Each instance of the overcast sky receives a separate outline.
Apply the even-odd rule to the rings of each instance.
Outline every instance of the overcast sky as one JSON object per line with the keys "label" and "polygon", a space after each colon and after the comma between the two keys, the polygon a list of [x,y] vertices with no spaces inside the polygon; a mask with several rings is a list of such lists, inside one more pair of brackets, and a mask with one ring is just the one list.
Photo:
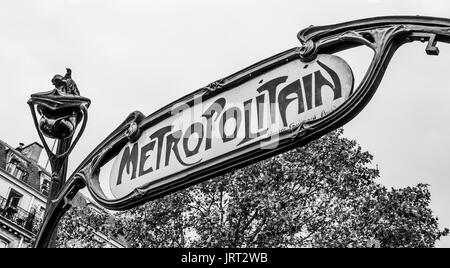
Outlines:
{"label": "overcast sky", "polygon": [[[1,128],[0,138],[13,146],[38,140],[26,102],[32,93],[53,89],[50,81],[54,74],[65,74],[65,67],[70,67],[81,93],[92,100],[88,126],[71,159],[71,170],[132,111],[139,110],[148,115],[168,103],[209,83],[280,52],[299,45],[296,35],[298,31],[310,25],[325,25],[361,18],[390,15],[423,15],[450,18],[450,2],[446,0],[420,0],[398,1],[377,0],[303,1],[262,0],[218,1],[206,0],[176,1],[48,0],[33,1],[17,0],[0,2],[0,89],[2,93],[0,109]],[[441,55],[437,57],[427,56],[424,51],[425,45],[419,43],[404,46],[396,53],[376,94],[366,108],[352,121],[345,126],[345,135],[358,141],[364,149],[370,151],[381,172],[380,182],[389,187],[413,186],[421,182],[431,184],[432,208],[440,220],[441,227],[450,227],[450,182],[449,178],[450,170],[450,83],[447,76],[450,65],[450,45],[440,44]],[[341,54],[353,69],[357,78],[365,72],[370,56],[365,50],[359,49],[352,53]],[[437,245],[450,247],[450,238],[445,238]]]}

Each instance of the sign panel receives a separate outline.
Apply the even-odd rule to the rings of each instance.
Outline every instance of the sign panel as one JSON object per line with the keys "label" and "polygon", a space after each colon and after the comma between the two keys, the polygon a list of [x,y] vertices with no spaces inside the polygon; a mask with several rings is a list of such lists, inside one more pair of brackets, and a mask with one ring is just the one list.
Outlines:
{"label": "sign panel", "polygon": [[[133,112],[111,133],[100,143],[80,165],[71,178],[72,185],[86,185],[94,199],[105,208],[116,210],[126,210],[185,188],[297,147],[302,146],[345,124],[361,112],[374,95],[396,50],[405,43],[415,41],[428,41],[426,52],[432,55],[438,54],[437,41],[450,43],[450,34],[443,30],[450,27],[450,19],[412,16],[366,18],[365,19],[325,26],[309,27],[299,32],[298,37],[302,45],[270,57],[236,73],[214,82],[147,116],[138,111]],[[350,67],[340,58],[331,54],[360,46],[368,47],[374,52],[372,60],[357,89],[353,92],[354,80]]]}
{"label": "sign panel", "polygon": [[274,150],[284,135],[299,129],[306,122],[324,117],[345,102],[352,92],[354,79],[350,68],[345,61],[334,55],[319,54],[316,59],[306,63],[296,59],[287,62],[254,77],[232,88],[207,98],[202,95],[195,97],[193,103],[179,103],[173,106],[170,116],[143,130],[139,139],[124,146],[114,160],[109,179],[109,185],[112,195],[118,199],[125,197],[137,189],[151,190],[180,179],[194,171],[198,172],[204,164],[235,158],[256,148],[266,150]]}

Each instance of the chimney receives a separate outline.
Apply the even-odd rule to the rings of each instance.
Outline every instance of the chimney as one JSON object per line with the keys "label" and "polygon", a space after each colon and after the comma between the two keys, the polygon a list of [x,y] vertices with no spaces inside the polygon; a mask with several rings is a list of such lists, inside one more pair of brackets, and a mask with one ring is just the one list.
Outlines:
{"label": "chimney", "polygon": [[23,149],[25,144],[23,143],[19,143],[19,147],[16,148],[17,151],[22,152]]}

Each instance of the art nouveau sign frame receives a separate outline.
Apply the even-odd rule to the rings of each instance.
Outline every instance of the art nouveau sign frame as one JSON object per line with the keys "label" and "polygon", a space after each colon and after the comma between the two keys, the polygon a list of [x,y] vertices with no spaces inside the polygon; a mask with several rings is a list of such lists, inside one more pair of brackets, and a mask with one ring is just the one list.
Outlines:
{"label": "art nouveau sign frame", "polygon": [[[140,112],[132,112],[122,124],[91,152],[70,177],[55,201],[55,214],[45,220],[44,225],[52,225],[68,208],[67,204],[81,188],[86,186],[97,203],[111,210],[126,210],[176,191],[296,147],[301,146],[325,134],[342,126],[356,116],[369,102],[379,86],[390,60],[398,48],[406,43],[416,41],[427,42],[426,53],[432,55],[438,55],[437,42],[450,43],[450,19],[414,16],[395,16],[364,19],[333,25],[316,27],[312,26],[299,32],[298,38],[303,46],[291,49],[260,62],[232,75],[217,81],[186,96],[146,117]],[[326,55],[330,55],[359,46],[365,46],[373,50],[373,58],[367,71],[360,84],[353,90],[353,84],[347,85],[350,93],[339,105],[328,110],[321,116],[308,118],[283,132],[277,139],[277,145],[268,149],[259,142],[245,147],[239,147],[238,152],[220,154],[213,160],[203,162],[196,166],[168,176],[158,178],[158,183],[152,182],[141,185],[128,193],[113,199],[108,198],[101,187],[99,177],[101,167],[124,152],[124,148],[129,147],[143,139],[142,135],[160,123],[174,116],[173,109],[181,103],[188,107],[193,107],[194,103],[200,98],[202,102],[219,97],[224,94],[265,75],[292,62],[299,62],[305,68],[316,63]],[[329,71],[326,79],[332,88],[337,86]],[[273,136],[266,136],[267,140],[272,140]]]}

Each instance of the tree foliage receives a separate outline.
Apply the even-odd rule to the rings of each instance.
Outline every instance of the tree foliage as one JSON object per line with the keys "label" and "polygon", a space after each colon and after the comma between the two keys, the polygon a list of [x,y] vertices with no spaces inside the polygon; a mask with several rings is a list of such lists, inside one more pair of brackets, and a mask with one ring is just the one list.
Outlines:
{"label": "tree foliage", "polygon": [[61,221],[58,230],[58,238],[57,245],[58,247],[81,248],[99,248],[108,247],[108,243],[104,239],[100,239],[97,234],[100,232],[105,235],[110,237],[115,233],[117,233],[116,226],[111,224],[110,217],[106,212],[102,213],[87,207],[73,207],[65,216]]}
{"label": "tree foliage", "polygon": [[119,232],[124,234],[130,247],[368,247],[375,241],[382,247],[432,247],[439,238],[449,233],[448,229],[442,230],[438,229],[438,220],[430,209],[430,193],[427,185],[422,184],[401,189],[388,189],[375,181],[379,176],[378,168],[372,165],[372,155],[361,149],[357,142],[343,137],[340,129],[304,146],[173,194],[118,215],[113,224],[105,224],[105,216],[91,215],[75,210],[65,218],[60,229],[60,246],[68,246],[66,241],[83,241],[79,246],[90,246],[101,247],[101,244],[89,243],[92,239],[87,229],[100,230],[114,237]]}

